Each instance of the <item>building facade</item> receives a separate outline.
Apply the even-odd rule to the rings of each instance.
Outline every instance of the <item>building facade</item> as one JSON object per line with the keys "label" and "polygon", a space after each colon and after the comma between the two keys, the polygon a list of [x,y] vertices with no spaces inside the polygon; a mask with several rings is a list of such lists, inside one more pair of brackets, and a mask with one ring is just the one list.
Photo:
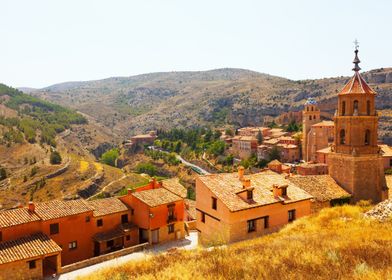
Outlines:
{"label": "building facade", "polygon": [[353,197],[353,201],[366,200],[371,200],[376,203],[387,198],[388,194],[384,172],[384,162],[377,144],[378,136],[378,116],[375,106],[376,91],[372,90],[359,73],[360,68],[359,65],[358,51],[356,48],[354,63],[354,75],[341,91],[338,95],[338,107],[334,119],[335,138],[331,153],[329,153],[328,158],[329,173],[336,181],[341,186],[349,192]]}

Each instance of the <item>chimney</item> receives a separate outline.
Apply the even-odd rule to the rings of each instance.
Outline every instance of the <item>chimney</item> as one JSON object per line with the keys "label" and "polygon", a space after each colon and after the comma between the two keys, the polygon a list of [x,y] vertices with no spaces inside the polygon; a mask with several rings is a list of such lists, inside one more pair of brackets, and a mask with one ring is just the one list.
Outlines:
{"label": "chimney", "polygon": [[244,179],[242,180],[243,186],[244,189],[249,188],[250,188],[251,184],[251,180],[249,179]]}
{"label": "chimney", "polygon": [[129,188],[127,190],[127,195],[131,195],[134,191],[133,189]]}
{"label": "chimney", "polygon": [[273,196],[276,198],[282,196],[282,191],[279,186],[280,185],[274,184],[273,185]]}
{"label": "chimney", "polygon": [[28,210],[33,213],[35,212],[35,205],[31,200],[28,204]]}
{"label": "chimney", "polygon": [[238,169],[238,174],[239,180],[242,180],[244,176],[244,174],[245,168],[243,166],[239,166]]}

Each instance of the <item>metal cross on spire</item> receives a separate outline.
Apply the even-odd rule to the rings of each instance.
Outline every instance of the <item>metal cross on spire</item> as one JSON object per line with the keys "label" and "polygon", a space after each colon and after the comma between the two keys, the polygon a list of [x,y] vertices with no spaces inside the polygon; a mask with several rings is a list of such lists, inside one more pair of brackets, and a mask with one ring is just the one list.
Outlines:
{"label": "metal cross on spire", "polygon": [[359,42],[356,38],[354,42],[353,41],[355,48],[355,50],[358,50],[359,46]]}

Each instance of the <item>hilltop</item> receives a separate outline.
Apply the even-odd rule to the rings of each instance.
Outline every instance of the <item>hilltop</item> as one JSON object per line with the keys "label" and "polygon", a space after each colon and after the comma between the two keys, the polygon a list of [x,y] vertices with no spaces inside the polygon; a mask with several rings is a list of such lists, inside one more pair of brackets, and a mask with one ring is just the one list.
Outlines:
{"label": "hilltop", "polygon": [[[280,77],[260,73],[248,70],[226,68],[207,71],[155,73],[128,77],[115,77],[101,80],[81,82],[70,82],[53,85],[43,89],[31,91],[31,94],[47,100],[73,108],[89,116],[115,133],[124,137],[151,129],[208,125],[209,126],[229,126],[238,127],[250,125],[259,125],[270,121],[281,113],[300,110],[308,97],[314,97],[320,104],[321,110],[325,111],[327,116],[332,116],[336,107],[337,94],[350,77],[342,77],[295,81]],[[392,109],[392,68],[370,70],[362,75],[378,93],[377,106],[379,110]],[[390,128],[391,113],[387,111],[380,120],[381,126],[380,136],[390,137]]]}
{"label": "hilltop", "polygon": [[389,221],[382,223],[362,217],[367,207],[351,206],[342,206],[323,209],[319,214],[302,218],[288,225],[278,232],[270,235],[208,250],[202,249],[191,251],[179,250],[159,255],[153,256],[146,261],[137,261],[102,270],[89,276],[79,278],[84,280],[123,279],[313,279],[389,279],[392,275],[392,223]]}

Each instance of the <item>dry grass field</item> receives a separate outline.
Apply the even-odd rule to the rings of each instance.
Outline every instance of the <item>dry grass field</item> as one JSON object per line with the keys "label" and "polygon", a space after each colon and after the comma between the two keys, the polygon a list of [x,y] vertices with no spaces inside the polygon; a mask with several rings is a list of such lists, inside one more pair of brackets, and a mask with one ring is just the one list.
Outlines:
{"label": "dry grass field", "polygon": [[392,279],[392,222],[380,223],[373,220],[363,218],[363,212],[367,207],[363,208],[356,206],[343,206],[323,210],[316,215],[300,219],[287,226],[277,233],[259,238],[209,250],[200,249],[193,251],[176,251],[171,253],[154,256],[147,261],[132,262],[116,267],[104,270],[86,277],[81,277],[80,280],[158,279],[296,279]]}

